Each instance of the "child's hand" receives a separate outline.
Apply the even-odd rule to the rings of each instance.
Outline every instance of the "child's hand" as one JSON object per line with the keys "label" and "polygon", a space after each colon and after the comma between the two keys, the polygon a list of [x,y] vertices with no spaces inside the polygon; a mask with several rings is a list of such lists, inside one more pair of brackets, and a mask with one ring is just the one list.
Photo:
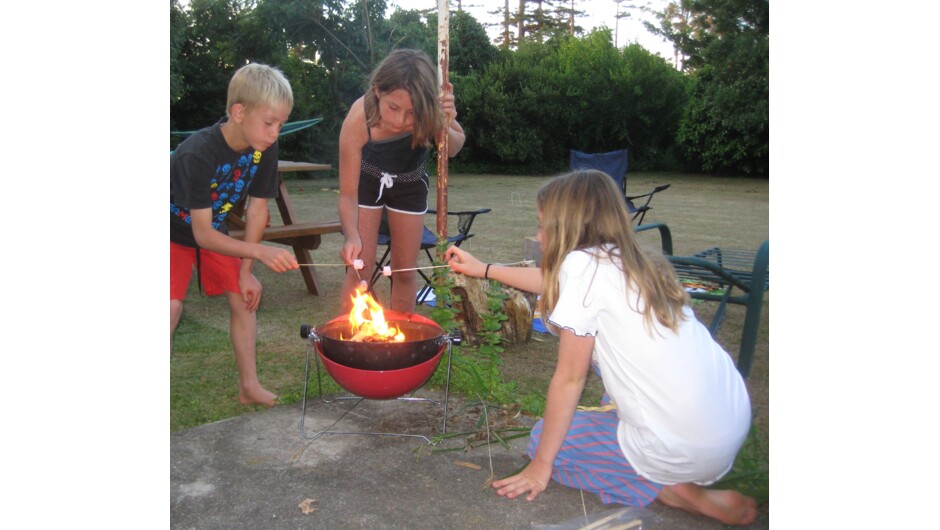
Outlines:
{"label": "child's hand", "polygon": [[[532,464],[520,473],[514,476],[494,482],[492,485],[498,495],[511,499],[523,494],[528,493],[526,500],[531,501],[535,499],[541,492],[545,491],[547,484],[539,481],[533,475]],[[549,479],[551,472],[549,469]]]}
{"label": "child's hand", "polygon": [[296,258],[289,250],[266,246],[258,244],[261,248],[259,259],[262,263],[273,271],[279,273],[299,268]]}
{"label": "child's hand", "polygon": [[260,304],[262,288],[261,284],[253,274],[244,271],[239,277],[239,287],[242,297],[246,304],[246,309],[252,312],[256,311]]}
{"label": "child's hand", "polygon": [[455,246],[450,246],[445,253],[445,259],[453,271],[472,277],[483,277],[486,265],[469,253]]}
{"label": "child's hand", "polygon": [[362,249],[361,241],[357,238],[354,240],[347,239],[340,251],[340,257],[342,261],[348,265],[354,266],[356,261],[362,261],[358,259]]}
{"label": "child's hand", "polygon": [[457,112],[455,104],[455,97],[453,93],[453,85],[448,81],[444,86],[443,92],[441,96],[441,102],[442,110],[447,117],[449,122],[455,121],[457,117]]}

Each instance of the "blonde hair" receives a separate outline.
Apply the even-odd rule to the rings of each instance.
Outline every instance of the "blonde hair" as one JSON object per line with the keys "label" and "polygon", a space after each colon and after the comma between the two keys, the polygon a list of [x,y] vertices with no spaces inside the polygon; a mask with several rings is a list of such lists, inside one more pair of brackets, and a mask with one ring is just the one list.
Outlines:
{"label": "blonde hair", "polygon": [[[604,253],[623,272],[626,285],[634,284],[638,299],[626,301],[634,310],[638,310],[640,299],[644,302],[643,313],[647,328],[652,334],[654,316],[660,324],[677,332],[679,323],[686,318],[682,308],[689,303],[689,296],[678,282],[673,267],[662,254],[645,250],[638,245],[624,199],[623,193],[609,176],[597,170],[578,170],[555,177],[541,187],[537,195],[537,205],[542,216],[541,227],[544,250],[542,260],[542,290],[539,307],[543,315],[549,315],[557,303],[559,294],[559,271],[566,256],[572,251],[588,249]],[[559,331],[552,325],[554,333]]]}
{"label": "blonde hair", "polygon": [[436,68],[425,52],[409,49],[399,49],[391,52],[373,72],[369,82],[369,88],[364,97],[364,103],[367,127],[374,127],[380,122],[379,101],[376,89],[384,94],[399,89],[407,90],[413,106],[413,135],[412,148],[430,145],[438,131],[444,127],[445,119],[438,97],[437,76]]}
{"label": "blonde hair", "polygon": [[248,111],[262,104],[272,108],[277,108],[283,105],[287,107],[288,111],[292,110],[294,102],[291,85],[279,69],[264,64],[252,63],[239,68],[235,73],[229,83],[227,98],[226,114],[231,118],[231,110],[234,104],[243,104]]}

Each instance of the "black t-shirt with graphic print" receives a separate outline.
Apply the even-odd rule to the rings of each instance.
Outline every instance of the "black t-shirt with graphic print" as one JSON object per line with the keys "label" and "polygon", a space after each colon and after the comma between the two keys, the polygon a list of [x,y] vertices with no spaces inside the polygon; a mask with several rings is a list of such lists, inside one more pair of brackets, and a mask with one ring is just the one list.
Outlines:
{"label": "black t-shirt with graphic print", "polygon": [[190,213],[191,209],[212,208],[212,228],[227,234],[225,219],[229,211],[247,195],[259,198],[276,198],[278,191],[277,171],[278,143],[274,144],[262,153],[250,148],[240,152],[232,150],[227,144],[221,131],[221,126],[228,118],[222,118],[216,125],[199,130],[178,145],[172,154],[170,164],[170,241],[189,247],[197,247],[193,234]]}

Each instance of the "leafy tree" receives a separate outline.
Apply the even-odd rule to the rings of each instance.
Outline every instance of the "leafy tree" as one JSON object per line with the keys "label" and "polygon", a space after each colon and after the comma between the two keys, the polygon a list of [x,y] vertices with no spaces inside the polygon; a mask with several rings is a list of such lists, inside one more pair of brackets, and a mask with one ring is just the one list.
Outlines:
{"label": "leafy tree", "polygon": [[584,0],[558,0],[554,9],[557,19],[566,32],[571,36],[583,34],[583,27],[576,25],[576,18],[586,15],[584,11],[577,8],[575,4],[579,4]]}
{"label": "leafy tree", "polygon": [[676,48],[686,59],[683,68],[691,74],[690,102],[677,135],[678,150],[687,170],[752,175],[767,175],[769,167],[769,0],[682,0],[660,14],[660,33],[672,40]]}
{"label": "leafy tree", "polygon": [[627,147],[631,154],[631,168],[652,169],[668,165],[675,134],[686,100],[684,78],[663,59],[636,45],[619,52],[611,43],[610,29],[601,29],[583,38],[561,37],[544,44],[524,43],[514,52],[506,52],[480,74],[461,77],[463,98],[461,102],[462,123],[469,133],[464,149],[479,167],[493,166],[507,172],[554,172],[566,167],[568,150],[572,148],[597,152]]}
{"label": "leafy tree", "polygon": [[[462,10],[451,14],[450,23],[450,71],[460,74],[468,74],[473,72],[480,71],[497,58],[497,50],[491,43],[483,25],[470,15]],[[436,30],[436,19],[434,27]]]}
{"label": "leafy tree", "polygon": [[676,169],[675,133],[681,122],[683,111],[688,102],[686,78],[661,57],[654,55],[638,44],[631,44],[621,51],[622,68],[613,75],[612,83],[623,89],[621,109],[626,115],[614,125],[615,135],[622,139],[622,145],[629,146],[632,170]]}
{"label": "leafy tree", "polygon": [[[186,16],[179,5],[178,0],[170,0],[170,103],[171,105],[183,98],[187,94],[182,71],[184,68],[183,62],[180,58],[180,53],[187,36],[187,30],[188,24]],[[171,127],[175,127],[174,126],[171,120]]]}
{"label": "leafy tree", "polygon": [[573,0],[519,0],[518,10],[512,20],[518,30],[517,44],[525,41],[541,43],[562,34],[574,34],[573,17],[576,11],[569,5],[573,5]]}
{"label": "leafy tree", "polygon": [[502,22],[498,24],[501,28],[500,35],[497,37],[496,42],[502,50],[508,50],[518,44],[517,34],[512,31],[514,18],[510,9],[510,0],[504,0],[503,7],[487,13],[502,16]]}
{"label": "leafy tree", "polygon": [[694,41],[702,35],[702,28],[693,27],[690,21],[691,13],[687,5],[683,3],[671,2],[665,6],[664,11],[654,13],[660,24],[659,28],[648,21],[643,22],[646,29],[652,33],[660,35],[673,42],[674,56],[674,61],[677,67],[684,71],[687,70],[685,64],[688,58],[686,54],[695,47]]}
{"label": "leafy tree", "polygon": [[559,49],[559,67],[565,78],[562,89],[566,95],[564,105],[568,130],[559,141],[561,149],[573,148],[590,152],[602,152],[626,147],[630,153],[631,167],[635,169],[651,169],[667,162],[686,100],[684,78],[661,58],[635,44],[618,51],[612,44],[610,30],[605,28],[593,32],[583,39],[567,39]]}
{"label": "leafy tree", "polygon": [[[493,62],[480,73],[468,76],[459,76],[462,98],[460,102],[461,122],[468,134],[464,149],[478,167],[499,166],[501,170],[511,172],[513,167],[519,168],[544,162],[540,128],[539,93],[545,94],[537,61],[543,47],[524,45],[517,52],[503,55],[502,60]],[[521,60],[521,55],[531,51],[531,56]]]}
{"label": "leafy tree", "polygon": [[[460,10],[451,14],[450,77],[455,87],[461,122],[469,136],[453,167],[512,172],[552,172],[565,169],[569,147],[595,151],[628,147],[633,170],[668,167],[680,113],[685,106],[685,78],[664,61],[636,45],[617,51],[607,29],[580,38],[560,31],[541,43],[526,39],[515,51],[498,50],[489,43],[482,25]],[[398,11],[385,19],[385,0],[195,0],[186,8],[171,0],[171,122],[177,131],[207,126],[223,114],[227,83],[236,68],[249,61],[266,62],[282,69],[291,83],[296,99],[291,121],[321,116],[324,120],[315,127],[281,138],[282,157],[336,163],[339,129],[350,105],[363,93],[371,69],[392,49],[403,47],[423,49],[433,58],[437,54],[437,11]]]}
{"label": "leafy tree", "polygon": [[432,59],[437,56],[436,31],[436,24],[432,33],[430,20],[432,10],[427,10],[398,10],[389,17],[388,32],[386,46],[387,50],[407,48],[424,50]]}
{"label": "leafy tree", "polygon": [[186,96],[171,102],[171,122],[181,129],[188,130],[209,126],[225,114],[227,84],[239,61],[235,54],[235,43],[239,19],[245,7],[242,2],[235,0],[192,0],[187,16],[183,17],[189,23],[185,40],[178,48],[178,78],[183,82],[179,94]]}

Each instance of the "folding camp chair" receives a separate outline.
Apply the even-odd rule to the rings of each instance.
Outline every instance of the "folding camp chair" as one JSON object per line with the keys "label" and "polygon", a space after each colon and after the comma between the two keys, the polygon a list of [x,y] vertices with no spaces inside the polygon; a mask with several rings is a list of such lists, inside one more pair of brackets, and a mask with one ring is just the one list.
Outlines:
{"label": "folding camp chair", "polygon": [[[570,154],[570,161],[569,165],[571,170],[584,169],[594,169],[602,171],[611,177],[618,185],[623,192],[628,208],[633,220],[641,225],[646,214],[651,208],[649,204],[655,194],[668,188],[672,185],[666,184],[658,186],[652,191],[642,195],[626,196],[626,176],[628,164],[628,151],[624,149],[603,153],[590,154],[571,149]],[[646,199],[638,206],[642,199]]]}
{"label": "folding camp chair", "polygon": [[[465,241],[475,236],[470,230],[477,215],[490,212],[491,208],[481,208],[476,210],[453,212],[448,212],[448,216],[457,216],[457,233],[447,238],[447,242],[459,247]],[[386,246],[385,252],[377,262],[370,281],[370,287],[382,276],[382,269],[391,263],[391,240],[386,213],[384,209],[377,242],[379,246]],[[437,246],[437,236],[425,226],[422,235],[421,248],[425,253],[430,263],[435,261],[432,251]],[[416,304],[424,303],[433,291],[430,276],[420,269],[416,271],[425,281],[425,285],[417,292]],[[436,215],[436,210],[429,209],[426,213]]]}

